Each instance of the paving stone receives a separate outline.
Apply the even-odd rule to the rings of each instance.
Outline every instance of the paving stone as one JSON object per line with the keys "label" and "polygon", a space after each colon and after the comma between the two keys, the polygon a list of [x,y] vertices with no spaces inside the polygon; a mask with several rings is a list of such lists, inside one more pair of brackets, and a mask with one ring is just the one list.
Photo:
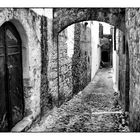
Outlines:
{"label": "paving stone", "polygon": [[[114,100],[119,98],[117,94],[114,95],[114,91],[112,87],[112,78],[107,77],[112,75],[111,70],[112,69],[102,69],[100,70],[99,70],[95,77],[92,81],[82,92],[66,103],[61,106],[57,111],[58,116],[53,120],[56,122],[52,122],[52,126],[48,128],[44,126],[44,132],[127,132],[129,131],[127,123],[128,114],[126,112],[126,114],[122,112],[121,107],[117,110],[118,111],[114,110]],[[40,128],[37,124],[36,127],[30,129],[29,131],[33,132],[35,131],[39,131],[41,126],[45,125],[42,120],[42,124],[40,124]],[[46,118],[45,117],[44,122]]]}

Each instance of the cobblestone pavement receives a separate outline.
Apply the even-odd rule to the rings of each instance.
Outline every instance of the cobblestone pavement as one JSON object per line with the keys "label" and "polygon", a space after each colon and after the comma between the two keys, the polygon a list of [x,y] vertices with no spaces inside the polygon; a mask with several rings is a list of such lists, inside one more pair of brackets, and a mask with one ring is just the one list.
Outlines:
{"label": "cobblestone pavement", "polygon": [[128,132],[129,130],[127,126],[128,126],[128,114],[122,112],[121,108],[119,104],[119,96],[116,92],[115,94],[113,89],[112,74],[112,69],[99,69],[99,70],[94,78],[90,84],[81,92],[80,92],[76,95],[69,101],[63,104],[60,108],[56,109],[48,116],[43,117],[41,121],[33,126],[29,129],[29,132]]}

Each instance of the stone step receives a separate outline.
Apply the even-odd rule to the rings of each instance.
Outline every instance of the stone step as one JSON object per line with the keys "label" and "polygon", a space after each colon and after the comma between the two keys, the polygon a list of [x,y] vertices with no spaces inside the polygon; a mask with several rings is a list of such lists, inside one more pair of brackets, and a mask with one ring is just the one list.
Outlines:
{"label": "stone step", "polygon": [[122,114],[124,112],[120,111],[115,111],[107,112],[109,111],[105,111],[103,112],[93,112],[92,115],[96,115],[109,114]]}

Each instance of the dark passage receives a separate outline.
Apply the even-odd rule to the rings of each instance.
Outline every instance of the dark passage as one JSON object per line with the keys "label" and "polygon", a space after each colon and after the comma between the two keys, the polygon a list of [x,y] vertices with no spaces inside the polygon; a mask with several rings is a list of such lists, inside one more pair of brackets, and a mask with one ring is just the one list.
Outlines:
{"label": "dark passage", "polygon": [[103,51],[102,54],[102,61],[105,62],[109,62],[109,55],[107,51]]}

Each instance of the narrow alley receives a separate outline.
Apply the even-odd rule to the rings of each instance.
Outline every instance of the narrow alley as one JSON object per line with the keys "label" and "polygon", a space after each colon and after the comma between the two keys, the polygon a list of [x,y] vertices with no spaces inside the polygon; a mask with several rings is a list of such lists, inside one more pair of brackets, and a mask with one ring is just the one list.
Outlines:
{"label": "narrow alley", "polygon": [[0,132],[140,132],[140,76],[140,26],[140,8],[98,8],[94,7],[88,8],[41,8],[14,8],[1,8],[0,11],[0,95]]}
{"label": "narrow alley", "polygon": [[127,132],[129,131],[128,126],[127,114],[123,114],[119,102],[119,95],[113,91],[113,83],[112,78],[113,70],[110,68],[105,68],[103,69],[98,69],[97,73],[93,79],[84,90],[76,95],[70,100],[69,101],[64,103],[60,108],[56,109],[53,110],[52,113],[47,116],[44,116],[42,120],[38,123],[37,123],[28,130],[28,132]]}

